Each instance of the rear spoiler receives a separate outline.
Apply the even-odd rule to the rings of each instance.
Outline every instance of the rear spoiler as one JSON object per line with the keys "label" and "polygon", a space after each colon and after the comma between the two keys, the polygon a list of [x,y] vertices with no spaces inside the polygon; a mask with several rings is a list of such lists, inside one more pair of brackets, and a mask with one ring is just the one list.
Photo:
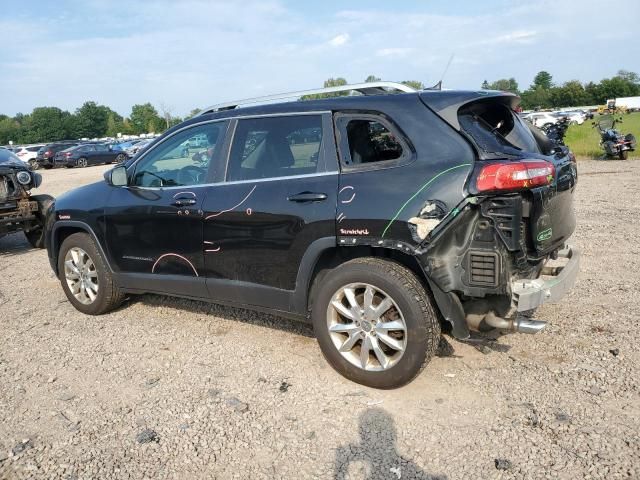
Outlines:
{"label": "rear spoiler", "polygon": [[490,90],[468,91],[444,91],[424,90],[418,93],[422,102],[455,129],[460,131],[460,126],[458,120],[458,112],[460,108],[470,103],[478,101],[482,102],[486,101],[503,103],[513,110],[520,104],[520,97],[512,93],[508,92]]}

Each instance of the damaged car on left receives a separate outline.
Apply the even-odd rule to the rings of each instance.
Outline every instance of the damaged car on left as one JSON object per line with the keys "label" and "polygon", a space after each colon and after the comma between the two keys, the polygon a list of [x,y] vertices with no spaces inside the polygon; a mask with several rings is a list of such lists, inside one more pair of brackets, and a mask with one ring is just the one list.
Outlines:
{"label": "damaged car on left", "polygon": [[35,248],[44,248],[44,223],[47,211],[54,202],[54,198],[48,195],[31,195],[30,190],[36,188],[41,184],[42,178],[40,174],[34,172],[11,151],[4,149],[0,149],[0,237],[16,232],[23,231],[30,244]]}

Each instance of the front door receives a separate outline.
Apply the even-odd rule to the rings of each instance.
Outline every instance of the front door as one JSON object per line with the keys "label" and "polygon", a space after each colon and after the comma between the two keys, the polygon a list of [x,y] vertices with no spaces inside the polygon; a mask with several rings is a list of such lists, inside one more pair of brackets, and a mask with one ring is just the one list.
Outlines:
{"label": "front door", "polygon": [[[107,245],[109,255],[119,272],[121,285],[126,288],[177,294],[203,298],[207,297],[204,276],[202,237],[203,214],[202,205],[219,156],[216,148],[217,138],[224,138],[227,122],[210,122],[180,130],[151,149],[128,169],[129,186],[112,189],[105,212]],[[189,148],[189,141],[204,134],[209,143],[198,149]]]}
{"label": "front door", "polygon": [[238,119],[236,124],[224,182],[212,188],[205,198],[203,228],[204,264],[210,296],[215,300],[275,308],[286,311],[290,310],[292,295],[296,288],[296,278],[304,255],[315,240],[330,239],[335,242],[335,215],[338,180],[337,163],[329,114],[312,114]]}

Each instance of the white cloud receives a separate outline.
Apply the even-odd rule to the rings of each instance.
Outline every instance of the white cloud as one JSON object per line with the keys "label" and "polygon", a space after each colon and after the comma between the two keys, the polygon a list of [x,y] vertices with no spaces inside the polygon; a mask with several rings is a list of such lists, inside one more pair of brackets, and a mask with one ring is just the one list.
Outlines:
{"label": "white cloud", "polygon": [[414,48],[406,47],[396,47],[394,48],[385,48],[376,50],[376,55],[382,57],[404,57],[416,51]]}
{"label": "white cloud", "polygon": [[344,45],[349,41],[350,37],[348,33],[342,33],[338,35],[337,35],[330,40],[329,44],[334,47],[342,46]]}
{"label": "white cloud", "polygon": [[[274,0],[246,0],[241,3],[218,0],[156,0],[152,2],[136,0],[58,0],[55,23],[36,14],[0,19],[0,30],[8,40],[0,51],[0,113],[30,112],[35,106],[54,105],[71,111],[87,100],[96,100],[128,115],[132,104],[148,101],[176,106],[174,114],[184,114],[196,107],[232,99],[319,86],[327,78],[340,76],[357,83],[372,74],[387,80],[419,80],[427,84],[436,84],[451,54],[456,55],[443,82],[446,88],[478,88],[482,81],[514,76],[525,89],[538,70],[549,70],[557,83],[575,78],[586,81],[613,75],[619,68],[640,71],[640,43],[578,34],[597,31],[602,27],[599,0],[543,0],[499,8],[487,7],[482,14],[431,14],[427,2],[416,2],[412,8],[381,10],[366,7],[322,15],[311,14],[309,6]],[[619,0],[618,8],[628,18],[640,18],[640,1]],[[99,23],[99,28],[85,28]]]}

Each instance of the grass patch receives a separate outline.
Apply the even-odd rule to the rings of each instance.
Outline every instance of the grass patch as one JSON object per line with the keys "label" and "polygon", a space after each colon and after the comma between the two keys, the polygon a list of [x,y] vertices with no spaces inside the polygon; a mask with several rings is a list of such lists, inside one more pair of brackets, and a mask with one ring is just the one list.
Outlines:
{"label": "grass patch", "polygon": [[[569,127],[565,139],[565,143],[574,153],[577,157],[596,158],[601,158],[604,153],[599,144],[600,139],[600,135],[598,130],[592,126],[590,119],[581,125],[573,125]],[[625,134],[631,133],[638,139],[640,136],[640,112],[622,115],[623,123],[615,127]],[[630,158],[637,156],[636,152],[630,152]],[[593,121],[597,122],[600,116],[596,115]]]}

